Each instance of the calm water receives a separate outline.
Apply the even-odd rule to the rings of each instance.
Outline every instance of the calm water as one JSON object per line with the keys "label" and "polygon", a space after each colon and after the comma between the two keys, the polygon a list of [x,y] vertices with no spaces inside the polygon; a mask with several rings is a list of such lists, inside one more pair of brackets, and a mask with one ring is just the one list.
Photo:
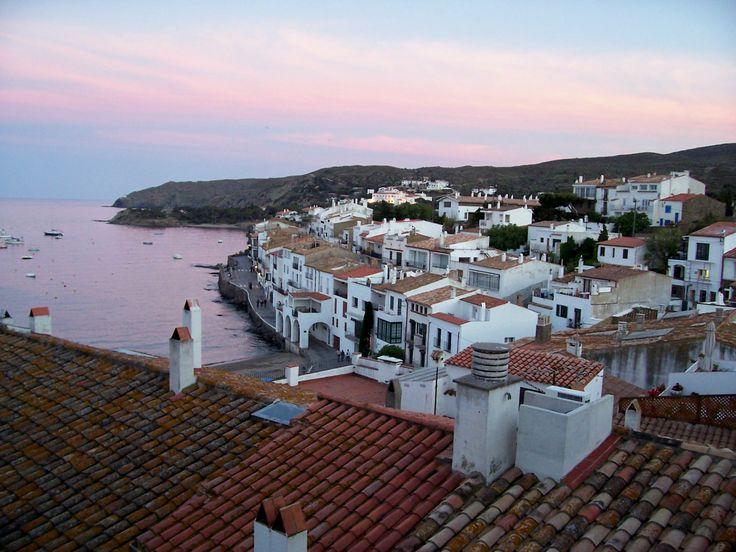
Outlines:
{"label": "calm water", "polygon": [[[151,229],[112,225],[94,221],[111,217],[119,210],[100,206],[100,202],[14,200],[0,199],[0,228],[15,236],[23,237],[25,243],[0,250],[0,307],[7,309],[24,326],[31,306],[50,306],[54,335],[103,348],[128,348],[158,355],[168,355],[168,339],[174,327],[181,324],[181,309],[187,297],[199,298],[203,313],[203,361],[208,363],[256,356],[270,351],[271,347],[252,332],[246,315],[220,299],[213,270],[194,267],[193,264],[214,264],[226,261],[227,255],[243,249],[244,233],[232,230],[185,228]],[[50,227],[64,231],[64,238],[59,240],[42,235]],[[172,259],[174,253],[183,254],[183,260]],[[34,255],[33,260],[21,260],[22,255]],[[29,253],[28,248],[39,247],[39,252]],[[24,276],[32,272],[36,274],[35,280]],[[143,245],[142,241],[153,241],[154,245]]]}

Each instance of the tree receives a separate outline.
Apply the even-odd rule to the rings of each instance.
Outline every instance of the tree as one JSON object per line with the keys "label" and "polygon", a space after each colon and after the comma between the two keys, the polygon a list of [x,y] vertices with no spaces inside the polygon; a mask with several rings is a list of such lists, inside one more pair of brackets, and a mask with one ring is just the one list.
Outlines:
{"label": "tree", "polygon": [[608,233],[607,226],[604,224],[600,233],[599,234],[598,238],[598,242],[605,241],[609,240],[609,235]]}
{"label": "tree", "polygon": [[504,251],[517,249],[527,243],[528,232],[527,227],[520,227],[513,224],[502,226],[496,226],[487,231],[490,246]]}
{"label": "tree", "polygon": [[394,358],[403,359],[405,358],[405,351],[400,346],[396,345],[386,345],[382,347],[378,353],[378,356],[389,356]]}
{"label": "tree", "polygon": [[650,227],[650,221],[646,213],[630,211],[617,218],[614,224],[614,231],[621,233],[624,236],[634,236],[634,232],[644,232]]}
{"label": "tree", "polygon": [[567,241],[560,245],[560,258],[565,265],[571,265],[577,263],[578,253],[578,246],[572,237],[573,236],[568,236]]}
{"label": "tree", "polygon": [[370,355],[371,350],[370,346],[371,336],[373,332],[374,318],[374,310],[371,302],[366,302],[363,320],[360,328],[359,343],[359,352],[364,356]]}
{"label": "tree", "polygon": [[682,232],[677,228],[663,228],[656,231],[647,239],[645,257],[649,265],[650,269],[662,273],[666,273],[668,265],[668,260],[677,254],[682,244]]}

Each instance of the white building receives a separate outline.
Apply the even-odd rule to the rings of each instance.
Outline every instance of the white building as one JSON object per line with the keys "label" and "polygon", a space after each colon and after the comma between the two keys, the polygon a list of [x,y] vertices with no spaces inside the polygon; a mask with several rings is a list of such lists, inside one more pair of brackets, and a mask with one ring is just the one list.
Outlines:
{"label": "white building", "polygon": [[708,302],[715,302],[719,291],[724,287],[724,280],[730,280],[724,273],[724,257],[728,258],[736,247],[736,223],[723,221],[713,224],[690,234],[686,238],[688,243],[686,259],[668,259],[668,274],[673,278],[672,295],[683,302],[683,308],[689,308],[697,303]]}
{"label": "white building", "polygon": [[371,196],[367,203],[372,203],[384,201],[390,204],[395,205],[407,203],[410,204],[415,204],[417,200],[421,199],[422,200],[431,201],[430,197],[421,192],[417,193],[409,192],[392,187],[380,187],[377,191],[370,189],[366,192],[371,195]]}
{"label": "white building", "polygon": [[401,181],[400,185],[403,187],[424,189],[428,191],[436,191],[449,189],[450,185],[448,181],[444,180],[430,180],[427,178],[422,178],[424,179],[416,180],[406,179]]}
{"label": "white building", "polygon": [[536,291],[528,308],[543,315],[550,316],[553,330],[558,331],[570,328],[586,328],[596,324],[613,315],[634,307],[643,306],[663,311],[669,306],[670,298],[671,278],[655,272],[614,265],[605,265],[600,267],[570,274],[552,281],[546,288]]}
{"label": "white building", "polygon": [[529,196],[524,196],[521,198],[515,198],[508,195],[492,195],[486,190],[481,191],[473,191],[470,196],[462,196],[456,192],[455,194],[443,196],[438,199],[437,211],[439,215],[455,221],[459,224],[469,220],[470,214],[475,213],[492,205],[524,207],[531,208],[539,206],[538,198]]}
{"label": "white building", "polygon": [[570,237],[578,244],[589,238],[597,241],[604,227],[608,230],[609,237],[616,238],[619,234],[612,232],[613,224],[607,224],[590,222],[584,218],[574,221],[542,221],[531,223],[528,227],[528,244],[530,253],[559,255],[561,244],[566,242]]}
{"label": "white building", "polygon": [[310,219],[308,225],[308,230],[310,234],[331,242],[339,241],[343,230],[361,223],[371,223],[373,211],[368,205],[368,201],[364,199],[359,202],[355,200],[345,200],[337,203],[333,199],[330,207],[312,207],[307,210],[307,215]]}
{"label": "white building", "polygon": [[519,226],[527,226],[532,223],[532,218],[533,214],[532,209],[526,206],[507,205],[503,205],[498,201],[486,209],[482,209],[483,218],[480,219],[479,224],[481,230],[487,230],[496,226],[514,225]]}
{"label": "white building", "polygon": [[418,233],[429,238],[439,237],[442,233],[442,225],[428,221],[415,219],[406,219],[398,221],[395,219],[365,224],[359,224],[354,227],[344,231],[349,237],[349,242],[355,251],[367,254],[380,259],[384,259],[384,244],[386,237],[393,236],[393,240],[400,236],[405,236]]}
{"label": "white building", "polygon": [[404,267],[442,274],[446,274],[450,270],[454,270],[463,263],[468,263],[482,258],[489,247],[489,237],[473,233],[461,232],[460,233],[448,235],[444,232],[439,238],[420,241],[413,241],[405,245],[403,260]]}
{"label": "white building", "polygon": [[597,243],[598,250],[597,254],[598,260],[601,264],[606,264],[633,267],[646,265],[646,241],[642,239],[633,237],[620,237],[602,241]]}

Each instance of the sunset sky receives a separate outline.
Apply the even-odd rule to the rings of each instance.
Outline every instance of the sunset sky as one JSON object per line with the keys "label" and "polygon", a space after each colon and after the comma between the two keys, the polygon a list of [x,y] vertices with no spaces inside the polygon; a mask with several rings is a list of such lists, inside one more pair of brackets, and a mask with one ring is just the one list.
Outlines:
{"label": "sunset sky", "polygon": [[0,197],[112,198],[169,180],[198,180],[297,174],[336,164],[388,164],[406,167],[433,165],[512,165],[553,159],[648,151],[666,152],[736,140],[736,1],[502,2],[346,2],[297,2],[31,1],[0,1]]}

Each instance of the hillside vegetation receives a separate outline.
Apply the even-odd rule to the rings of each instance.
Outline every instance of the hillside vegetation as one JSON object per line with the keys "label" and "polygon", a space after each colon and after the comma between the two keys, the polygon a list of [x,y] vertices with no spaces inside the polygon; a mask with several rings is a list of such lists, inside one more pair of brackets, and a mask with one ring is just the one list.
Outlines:
{"label": "hillside vegetation", "polygon": [[572,182],[581,174],[587,179],[603,174],[609,177],[632,176],[649,172],[668,172],[674,170],[690,170],[692,175],[706,183],[709,194],[728,201],[736,190],[736,144],[732,143],[680,151],[668,154],[640,153],[606,157],[566,159],[513,167],[469,166],[452,168],[436,167],[405,169],[388,166],[346,166],[325,168],[303,175],[274,178],[257,178],[187,182],[168,182],[162,185],[133,192],[117,200],[114,205],[118,207],[155,208],[168,210],[179,207],[215,207],[221,209],[241,209],[253,206],[268,208],[301,207],[313,204],[324,204],[330,197],[339,196],[359,197],[368,189],[398,183],[401,179],[425,177],[448,180],[454,188],[462,192],[484,185],[495,185],[500,192],[518,195],[554,191],[570,191]]}

